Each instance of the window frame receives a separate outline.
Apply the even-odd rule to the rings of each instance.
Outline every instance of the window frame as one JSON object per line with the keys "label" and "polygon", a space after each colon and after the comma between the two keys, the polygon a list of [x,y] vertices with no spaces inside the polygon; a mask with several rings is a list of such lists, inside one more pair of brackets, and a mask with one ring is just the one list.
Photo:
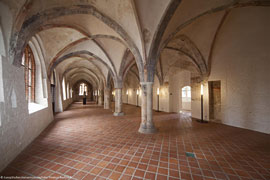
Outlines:
{"label": "window frame", "polygon": [[29,103],[34,102],[35,102],[35,75],[36,67],[34,55],[32,50],[29,45],[27,45],[24,51],[24,54],[23,54],[21,66],[25,67],[24,68],[25,89],[25,91],[26,101],[27,99]]}
{"label": "window frame", "polygon": [[88,92],[88,87],[86,83],[80,83],[79,88],[79,96],[83,96],[85,91],[86,93],[87,96],[88,94],[87,90]]}

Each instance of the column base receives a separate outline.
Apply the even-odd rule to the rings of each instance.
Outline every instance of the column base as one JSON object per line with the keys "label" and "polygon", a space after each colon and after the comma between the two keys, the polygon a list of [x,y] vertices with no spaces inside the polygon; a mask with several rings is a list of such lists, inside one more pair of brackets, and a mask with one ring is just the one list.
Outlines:
{"label": "column base", "polygon": [[124,116],[124,112],[114,112],[113,115],[116,116]]}
{"label": "column base", "polygon": [[139,133],[146,134],[152,134],[157,132],[157,130],[154,126],[150,127],[143,127],[141,125],[138,131]]}

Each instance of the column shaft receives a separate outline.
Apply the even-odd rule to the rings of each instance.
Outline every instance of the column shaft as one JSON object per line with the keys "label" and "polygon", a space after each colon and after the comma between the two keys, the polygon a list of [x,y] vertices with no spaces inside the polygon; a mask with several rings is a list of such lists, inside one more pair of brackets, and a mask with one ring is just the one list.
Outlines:
{"label": "column shaft", "polygon": [[101,90],[99,90],[98,103],[98,105],[101,105],[99,106],[103,105],[103,91]]}
{"label": "column shaft", "polygon": [[122,88],[116,88],[115,91],[115,109],[114,116],[120,116],[124,115],[124,114],[122,110]]}
{"label": "column shaft", "polygon": [[107,87],[104,91],[104,109],[110,109],[111,102],[110,89],[108,88]]}
{"label": "column shaft", "polygon": [[139,130],[140,133],[144,133],[147,134],[156,132],[156,129],[153,123],[152,111],[153,105],[153,83],[151,82],[145,82],[141,83],[142,94],[141,99],[142,103],[141,108],[141,124]]}

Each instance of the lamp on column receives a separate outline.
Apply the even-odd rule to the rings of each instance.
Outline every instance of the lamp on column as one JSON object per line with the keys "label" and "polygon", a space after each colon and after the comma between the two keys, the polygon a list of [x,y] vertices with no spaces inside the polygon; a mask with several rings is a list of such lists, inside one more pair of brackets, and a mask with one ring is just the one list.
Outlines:
{"label": "lamp on column", "polygon": [[128,103],[128,90],[126,91],[127,99],[127,105]]}
{"label": "lamp on column", "polygon": [[137,100],[136,98],[136,103],[137,105],[136,106],[138,107],[138,100],[139,90],[137,88],[136,96]]}
{"label": "lamp on column", "polygon": [[157,88],[157,112],[159,112],[159,88]]}
{"label": "lamp on column", "polygon": [[113,96],[112,100],[114,103],[114,91],[112,91],[112,98]]}
{"label": "lamp on column", "polygon": [[202,83],[201,85],[201,91],[200,89],[201,98],[201,120],[199,122],[203,123],[207,123],[207,121],[204,121],[203,118],[203,93],[204,95],[203,91],[204,87]]}

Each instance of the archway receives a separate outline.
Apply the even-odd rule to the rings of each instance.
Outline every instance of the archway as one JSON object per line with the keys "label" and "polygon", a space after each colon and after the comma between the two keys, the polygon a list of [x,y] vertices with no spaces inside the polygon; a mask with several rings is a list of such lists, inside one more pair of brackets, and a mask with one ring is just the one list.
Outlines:
{"label": "archway", "polygon": [[190,86],[186,86],[182,88],[181,91],[182,106],[181,109],[182,112],[189,111],[191,111],[191,88]]}

